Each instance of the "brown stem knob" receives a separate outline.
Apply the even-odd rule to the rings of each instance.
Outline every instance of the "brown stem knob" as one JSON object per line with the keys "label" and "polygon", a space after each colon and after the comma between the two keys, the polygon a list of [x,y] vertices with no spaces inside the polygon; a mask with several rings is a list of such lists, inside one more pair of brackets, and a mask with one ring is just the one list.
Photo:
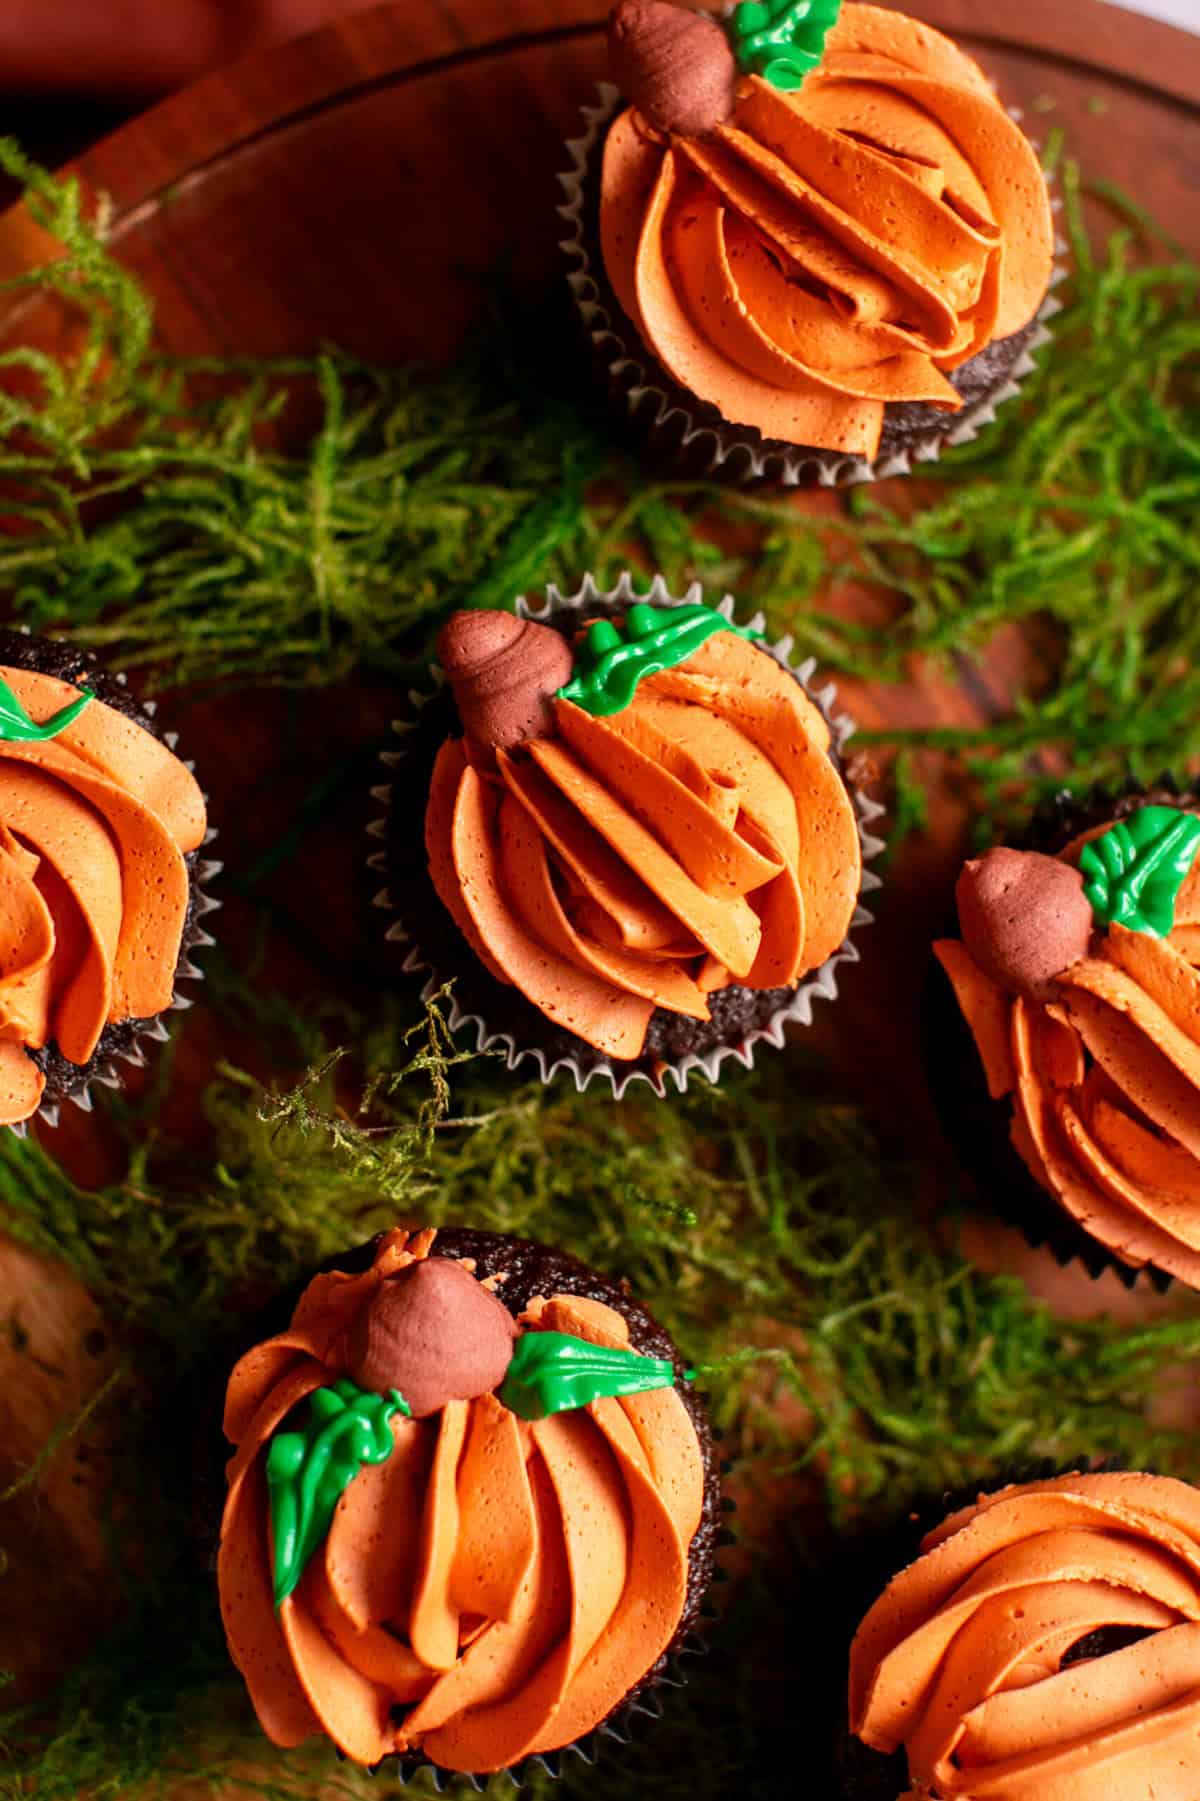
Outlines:
{"label": "brown stem knob", "polygon": [[1054,857],[1000,847],[965,865],[956,885],[957,908],[964,942],[980,967],[1009,990],[1039,1001],[1053,1000],[1057,993],[1054,978],[1087,956],[1094,925],[1093,911],[1084,893],[1081,871]]}
{"label": "brown stem knob", "polygon": [[451,1400],[473,1398],[493,1391],[504,1379],[512,1354],[517,1327],[504,1305],[459,1262],[437,1257],[415,1262],[383,1282],[349,1328],[346,1343],[347,1373],[360,1388],[380,1394],[396,1388],[407,1402],[415,1419],[434,1413]]}
{"label": "brown stem knob", "polygon": [[609,63],[613,78],[627,99],[661,132],[703,137],[732,116],[738,75],[736,61],[724,29],[714,18],[662,0],[621,0],[610,15],[608,34]]}
{"label": "brown stem knob", "polygon": [[552,735],[554,727],[550,703],[555,693],[569,682],[573,669],[573,655],[568,641],[553,629],[498,610],[456,611],[441,629],[437,645],[438,657],[450,683],[465,732],[480,745],[507,748],[530,737]]}

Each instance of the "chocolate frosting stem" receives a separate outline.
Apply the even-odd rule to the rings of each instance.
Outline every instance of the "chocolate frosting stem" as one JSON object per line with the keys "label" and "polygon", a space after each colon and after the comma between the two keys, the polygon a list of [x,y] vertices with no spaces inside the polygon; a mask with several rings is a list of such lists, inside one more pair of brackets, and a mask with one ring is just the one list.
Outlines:
{"label": "chocolate frosting stem", "polygon": [[489,748],[508,748],[533,736],[551,736],[555,728],[550,704],[556,692],[572,678],[573,656],[567,641],[553,629],[499,610],[455,611],[443,626],[437,641],[437,655],[449,680],[465,731],[476,743]]}
{"label": "chocolate frosting stem", "polygon": [[649,122],[660,131],[702,137],[732,117],[738,73],[734,55],[723,27],[709,16],[660,0],[621,0],[610,15],[608,34],[609,67],[618,86]]}

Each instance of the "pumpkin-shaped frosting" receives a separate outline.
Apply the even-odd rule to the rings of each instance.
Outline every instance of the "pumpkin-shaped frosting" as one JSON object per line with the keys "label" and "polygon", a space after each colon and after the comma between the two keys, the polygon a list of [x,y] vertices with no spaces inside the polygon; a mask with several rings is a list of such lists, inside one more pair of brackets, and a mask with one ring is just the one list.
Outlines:
{"label": "pumpkin-shaped frosting", "polygon": [[[689,1549],[704,1507],[704,1461],[696,1429],[674,1386],[606,1397],[527,1419],[479,1384],[504,1369],[511,1337],[494,1331],[490,1291],[462,1298],[473,1265],[460,1263],[386,1334],[363,1332],[363,1318],[380,1318],[381,1299],[430,1255],[434,1232],[385,1234],[366,1273],[320,1275],[306,1288],[288,1331],[255,1347],[236,1365],[226,1393],[225,1432],[234,1445],[218,1563],[221,1609],[231,1650],[267,1736],[283,1747],[324,1732],[349,1759],[372,1766],[391,1754],[419,1753],[445,1769],[485,1774],[576,1741],[604,1720],[669,1648],[688,1605]],[[270,1486],[275,1461],[297,1471],[296,1412],[322,1393],[327,1442],[342,1431],[351,1364],[363,1379],[362,1345],[373,1344],[380,1380],[415,1379],[424,1343],[445,1401],[425,1417],[406,1417],[401,1393],[360,1399],[393,1437],[389,1455],[364,1442],[361,1467],[329,1502],[329,1521],[295,1586],[276,1604]],[[511,1326],[518,1347],[530,1335],[561,1334],[635,1358],[623,1315],[595,1300],[553,1294],[533,1299]],[[458,1318],[467,1319],[475,1351],[464,1357],[452,1343]],[[319,1441],[309,1494],[329,1464]],[[431,1320],[431,1296],[445,1303],[446,1320]]]}
{"label": "pumpkin-shaped frosting", "polygon": [[[516,988],[548,1018],[614,1059],[637,1059],[656,1008],[706,1021],[710,994],[730,984],[768,990],[789,988],[840,948],[850,926],[862,880],[861,849],[853,803],[830,754],[830,728],[794,676],[709,609],[690,609],[631,607],[625,620],[593,622],[600,676],[546,692],[542,648],[531,661],[530,694],[505,715],[536,721],[518,740],[507,733],[487,743],[471,733],[480,711],[457,675],[453,686],[468,733],[443,744],[434,768],[425,824],[429,868],[436,892],[491,975]],[[519,691],[510,670],[505,692]]]}
{"label": "pumpkin-shaped frosting", "polygon": [[[600,216],[603,261],[618,303],[660,365],[691,395],[716,407],[726,422],[757,429],[765,438],[875,458],[888,404],[918,402],[953,415],[964,403],[950,378],[966,361],[1029,326],[1048,292],[1055,240],[1046,183],[1035,153],[975,62],[938,32],[888,8],[846,4],[826,37],[820,59],[796,91],[786,91],[751,72],[737,84],[731,108],[704,111],[700,134],[675,99],[673,130],[634,103],[616,118],[605,139]],[[634,65],[623,49],[615,73]]]}
{"label": "pumpkin-shaped frosting", "polygon": [[[1200,828],[1185,810],[1150,807],[1078,837],[1059,854],[1064,882],[1045,881],[1047,858],[1030,852],[996,851],[969,871],[958,892],[964,940],[946,939],[934,945],[978,1050],[992,1098],[1011,1104],[1011,1139],[1033,1176],[1090,1234],[1132,1267],[1152,1265],[1200,1288],[1200,857],[1181,875],[1176,842],[1184,829],[1194,858]],[[1080,881],[1112,833],[1115,857],[1127,859],[1127,884],[1169,881],[1165,937],[1090,912],[1100,892],[1095,881]],[[1171,876],[1166,861],[1174,853],[1178,866]]]}
{"label": "pumpkin-shaped frosting", "polygon": [[862,1623],[851,1653],[850,1716],[853,1732],[880,1752],[906,1752],[913,1795],[937,1801],[1114,1801],[1115,1797],[1192,1801],[1200,1786],[1200,1493],[1184,1482],[1140,1474],[1079,1474],[1002,1489],[955,1514],[926,1538],[916,1561],[893,1580]]}
{"label": "pumpkin-shaped frosting", "polygon": [[[185,856],[201,844],[207,831],[204,799],[192,774],[165,744],[136,722],[93,696],[77,712],[81,689],[26,668],[2,667],[0,675],[7,713],[0,734],[0,1124],[18,1124],[36,1112],[46,1081],[35,1054],[53,1043],[69,1062],[87,1065],[109,1023],[154,1017],[170,1007],[189,903],[189,876]],[[54,736],[39,735],[44,721]],[[57,730],[56,715],[70,722]]]}

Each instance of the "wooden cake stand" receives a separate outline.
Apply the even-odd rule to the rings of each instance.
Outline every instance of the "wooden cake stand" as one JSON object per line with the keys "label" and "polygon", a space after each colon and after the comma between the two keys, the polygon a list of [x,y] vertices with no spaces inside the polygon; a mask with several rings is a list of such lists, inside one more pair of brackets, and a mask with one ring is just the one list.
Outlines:
{"label": "wooden cake stand", "polygon": [[[531,296],[561,281],[556,175],[603,66],[603,0],[396,0],[288,45],[250,57],[170,98],[82,155],[76,166],[89,186],[112,200],[112,244],[154,298],[163,346],[181,354],[300,353],[331,342],[371,360],[449,358],[476,316],[486,279],[502,259]],[[345,770],[339,804],[297,830],[292,850],[255,893],[271,910],[276,944],[266,976],[294,993],[367,993],[380,968],[361,894],[370,759],[393,711],[387,688],[363,682],[335,697],[271,693],[221,701],[172,696],[163,707],[206,784],[228,874],[219,931],[228,948],[249,950],[253,914],[237,884],[332,767]],[[951,33],[985,65],[1037,138],[1058,124],[1088,175],[1122,184],[1193,252],[1200,255],[1200,40],[1095,0],[908,0],[908,10]],[[963,797],[945,782],[934,790],[930,829],[890,871],[888,903],[867,955],[817,1029],[821,1043],[925,1155],[936,1138],[914,1048],[917,991],[931,924],[943,915],[966,821]],[[109,1355],[94,1307],[67,1274],[0,1240],[0,1313],[21,1326],[0,1343],[0,1489],[95,1387]],[[60,1571],[100,1559],[100,1529],[87,1478],[88,1432],[57,1454],[47,1473],[21,1574],[9,1582],[0,1621],[0,1665],[46,1675],[89,1634],[86,1597],[66,1592]],[[845,685],[843,701],[865,726],[983,725],[1007,709],[1035,654],[1015,627],[1000,634],[982,669],[957,686],[923,677],[904,687]],[[198,1103],[216,1060],[232,1051],[200,998],[177,1056],[165,1124],[200,1145],[206,1130]],[[69,1108],[47,1144],[86,1183],[111,1173],[116,1152],[102,1119]],[[26,340],[68,350],[71,327],[47,296],[9,296],[0,307],[0,346]],[[48,245],[19,206],[0,217],[0,278],[37,264]],[[1033,1281],[1065,1308],[1079,1304],[1079,1290],[1026,1259]],[[1086,1285],[1085,1305],[1126,1303],[1116,1284]],[[799,495],[797,508],[833,509],[837,497]],[[28,1670],[35,1619],[38,1672]]]}

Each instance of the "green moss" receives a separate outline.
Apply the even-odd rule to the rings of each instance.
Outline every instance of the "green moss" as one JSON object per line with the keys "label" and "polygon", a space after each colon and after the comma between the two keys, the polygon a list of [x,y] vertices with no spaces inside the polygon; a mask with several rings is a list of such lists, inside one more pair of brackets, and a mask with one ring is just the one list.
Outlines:
{"label": "green moss", "polygon": [[[747,1577],[712,1658],[642,1752],[613,1752],[597,1782],[615,1795],[726,1796],[793,1734],[794,1699],[805,1683],[793,1626],[813,1552],[839,1567],[828,1539],[899,1514],[914,1497],[1032,1460],[1098,1455],[1200,1476],[1195,1436],[1152,1422],[1145,1404],[1166,1371],[1200,1363],[1198,1314],[1125,1332],[1108,1322],[1065,1324],[947,1251],[921,1223],[924,1184],[820,1069],[792,1055],[666,1106],[635,1092],[622,1103],[514,1082],[495,1064],[458,1054],[436,1009],[417,1025],[399,1004],[362,1020],[333,1000],[304,1013],[216,959],[206,994],[242,1043],[249,1020],[279,1089],[225,1066],[208,1094],[209,1154],[172,1144],[158,1116],[171,1059],[136,1110],[116,1105],[131,1140],[124,1180],[98,1192],[79,1191],[33,1142],[0,1141],[0,1210],[20,1239],[71,1264],[105,1311],[135,1380],[95,1396],[118,1430],[113,1546],[125,1602],[113,1631],[39,1708],[0,1714],[0,1796],[62,1801],[84,1794],[143,1800],[181,1779],[266,1796],[377,1795],[376,1783],[322,1753],[277,1757],[263,1744],[224,1651],[209,1577],[191,1544],[193,1450],[210,1379],[233,1356],[236,1325],[331,1253],[405,1217],[470,1222],[550,1240],[629,1278],[706,1376],[746,1511]],[[543,323],[494,322],[450,372],[372,369],[332,353],[316,362],[178,365],[155,352],[147,302],[110,256],[73,188],[49,182],[7,147],[0,164],[31,181],[31,203],[66,245],[63,261],[22,281],[82,309],[84,348],[62,365],[21,348],[2,357],[27,383],[0,401],[0,479],[20,531],[0,542],[0,590],[29,624],[66,629],[162,682],[310,684],[403,670],[452,604],[490,604],[591,567],[607,580],[627,561],[736,590],[830,665],[882,682],[905,679],[912,659],[982,656],[1002,621],[1034,619],[1047,647],[1045,679],[987,730],[893,733],[902,825],[921,829],[929,770],[948,757],[973,779],[985,821],[1001,818],[1049,783],[1044,753],[1068,749],[1079,781],[1143,774],[1200,752],[1197,610],[1199,270],[1185,259],[1135,266],[1131,238],[1152,233],[1144,214],[1117,196],[1126,230],[1098,253],[1081,232],[1078,172],[1064,168],[1077,267],[1051,353],[992,432],[938,464],[901,515],[860,494],[844,520],[806,521],[784,502],[684,481],[644,482],[587,411],[554,402],[564,349]],[[849,623],[821,596],[847,561],[896,600],[884,628]],[[87,1411],[61,1424],[26,1477],[30,1485]],[[596,1787],[576,1765],[567,1792]]]}
{"label": "green moss", "polygon": [[[735,1486],[766,1496],[745,1545],[769,1587],[835,1533],[896,1516],[911,1500],[1042,1457],[1064,1462],[1095,1455],[1200,1476],[1195,1435],[1148,1422],[1144,1403],[1166,1370],[1200,1363],[1200,1316],[1123,1333],[1102,1322],[1070,1326],[1031,1305],[1019,1283],[987,1278],[939,1246],[917,1219],[922,1180],[881,1143],[868,1118],[825,1086],[819,1067],[782,1059],[667,1107],[635,1093],[620,1104],[512,1082],[488,1061],[451,1055],[437,1009],[415,1030],[399,1019],[352,1031],[365,1056],[322,1059],[297,1087],[272,1094],[233,1070],[209,1096],[215,1135],[212,1165],[182,1169],[166,1140],[135,1162],[125,1183],[94,1194],[79,1193],[33,1143],[0,1141],[0,1200],[20,1238],[62,1252],[109,1313],[151,1394],[122,1393],[123,1451],[116,1480],[138,1500],[118,1542],[139,1545],[124,1620],[40,1715],[0,1716],[9,1795],[59,1801],[91,1789],[139,1801],[192,1770],[214,1781],[253,1759],[262,1795],[372,1794],[368,1780],[320,1755],[279,1759],[265,1751],[224,1655],[210,1579],[191,1546],[191,1475],[176,1488],[168,1469],[193,1469],[196,1380],[234,1354],[227,1321],[259,1306],[322,1258],[403,1217],[462,1221],[566,1244],[599,1267],[623,1271],[706,1375]],[[735,1652],[742,1630],[762,1637],[788,1596],[750,1589],[719,1637],[724,1649],[646,1746],[608,1765],[607,1792],[636,1794],[655,1771],[656,1792],[722,1796],[761,1734],[780,1724]],[[311,1024],[299,1039],[275,1008],[265,1025],[282,1068],[313,1051]],[[783,1666],[799,1655],[780,1618]],[[164,1400],[175,1409],[175,1431],[162,1441]]]}
{"label": "green moss", "polygon": [[[906,680],[914,658],[982,657],[1000,624],[1023,618],[1038,624],[1046,666],[1037,684],[979,732],[930,726],[877,734],[876,743],[926,747],[968,771],[986,816],[1004,820],[1058,780],[1042,759],[1066,751],[1077,782],[1151,776],[1200,752],[1200,662],[1192,594],[1200,565],[1200,272],[1128,197],[1098,183],[1123,227],[1097,252],[1082,225],[1078,169],[1062,164],[1075,271],[1037,372],[978,442],[941,458],[911,513],[859,490],[846,520],[807,520],[784,501],[691,481],[650,481],[613,446],[605,418],[560,400],[562,369],[576,367],[569,320],[503,310],[448,372],[371,368],[334,352],[311,362],[178,364],[153,351],[147,305],[83,217],[76,192],[32,173],[9,148],[0,163],[34,179],[34,201],[68,248],[63,264],[30,278],[85,309],[88,347],[64,367],[23,349],[12,353],[42,385],[40,400],[8,400],[0,424],[22,429],[0,448],[0,478],[21,487],[27,534],[0,546],[0,588],[32,626],[63,628],[159,681],[330,683],[357,669],[396,674],[424,652],[437,619],[452,605],[501,603],[552,578],[573,586],[588,567],[607,581],[628,563],[733,589],[830,666],[878,682]],[[847,560],[891,598],[881,625],[847,622],[823,598]]]}

